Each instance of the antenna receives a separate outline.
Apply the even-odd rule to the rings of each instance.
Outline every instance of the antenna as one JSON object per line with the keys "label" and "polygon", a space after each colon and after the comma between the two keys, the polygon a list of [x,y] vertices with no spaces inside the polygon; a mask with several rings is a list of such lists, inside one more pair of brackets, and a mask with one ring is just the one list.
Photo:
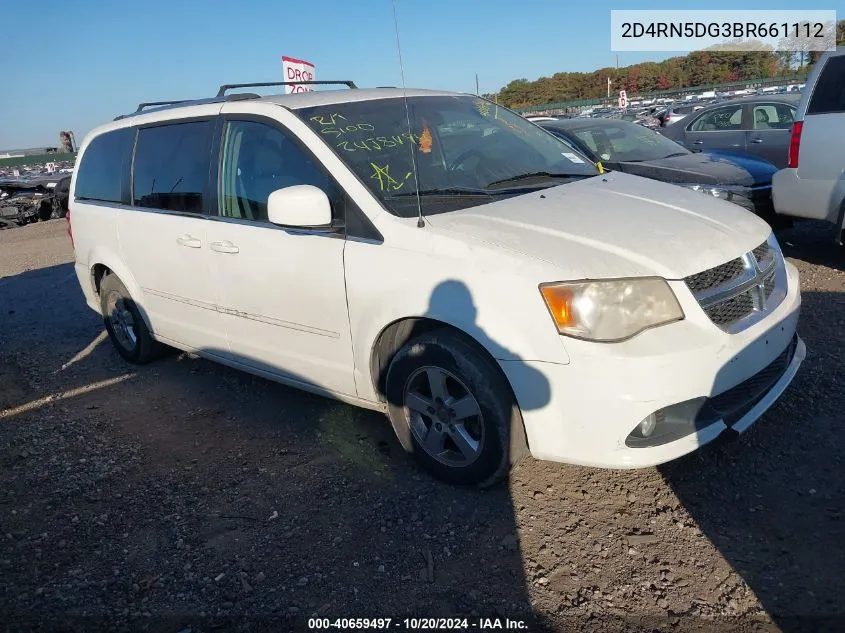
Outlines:
{"label": "antenna", "polygon": [[398,22],[396,10],[396,0],[392,0],[392,6],[398,53],[403,94],[403,99],[405,108],[407,125],[409,137],[411,141],[409,145],[410,149],[416,193],[418,213],[418,219],[417,226],[421,228],[425,227],[422,212],[420,191],[415,151],[416,145],[413,141],[413,136],[410,119],[407,97],[403,63],[401,51]]}

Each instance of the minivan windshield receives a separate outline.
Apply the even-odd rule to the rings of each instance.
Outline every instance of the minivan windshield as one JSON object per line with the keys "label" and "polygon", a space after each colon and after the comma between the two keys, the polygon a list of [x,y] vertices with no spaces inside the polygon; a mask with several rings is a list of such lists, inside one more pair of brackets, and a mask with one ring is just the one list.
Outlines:
{"label": "minivan windshield", "polygon": [[413,96],[341,103],[302,108],[295,111],[314,131],[318,133],[392,214],[404,217],[416,217],[418,193],[424,215],[453,211],[597,175],[597,168],[588,159],[541,128],[504,108],[481,98],[469,96]]}

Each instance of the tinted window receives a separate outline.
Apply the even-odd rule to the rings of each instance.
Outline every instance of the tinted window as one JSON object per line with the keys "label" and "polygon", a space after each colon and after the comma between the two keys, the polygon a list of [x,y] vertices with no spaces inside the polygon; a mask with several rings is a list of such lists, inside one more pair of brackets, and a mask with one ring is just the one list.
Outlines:
{"label": "tinted window", "polygon": [[795,108],[786,104],[760,104],[753,107],[753,124],[755,130],[779,129],[790,129],[794,119],[794,114]]}
{"label": "tinted window", "polygon": [[818,79],[807,109],[807,114],[813,114],[839,112],[845,112],[845,55],[838,56],[829,58]]}
{"label": "tinted window", "polygon": [[83,153],[76,184],[75,198],[129,204],[129,185],[131,156],[135,135],[135,129],[125,128],[103,134],[93,139]]}
{"label": "tinted window", "polygon": [[233,121],[227,123],[220,177],[220,207],[219,212],[221,216],[267,222],[267,203],[269,195],[275,190],[295,185],[309,184],[320,188],[333,200],[336,189],[326,174],[292,138],[277,128],[257,122]]}
{"label": "tinted window", "polygon": [[203,193],[207,180],[210,162],[209,151],[212,128],[212,121],[199,121],[139,129],[135,157],[133,198],[137,206],[199,213],[203,212]]}
{"label": "tinted window", "polygon": [[741,130],[742,114],[742,104],[718,108],[706,113],[698,118],[690,127],[689,129],[696,132],[705,131],[714,131],[737,130]]}

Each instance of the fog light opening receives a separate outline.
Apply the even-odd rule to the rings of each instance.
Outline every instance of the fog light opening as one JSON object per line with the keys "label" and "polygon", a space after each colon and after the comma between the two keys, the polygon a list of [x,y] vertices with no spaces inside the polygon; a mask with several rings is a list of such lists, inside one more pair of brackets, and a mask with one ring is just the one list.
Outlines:
{"label": "fog light opening", "polygon": [[653,413],[648,416],[640,423],[639,429],[641,437],[647,437],[651,436],[655,429],[657,423],[656,414]]}
{"label": "fog light opening", "polygon": [[700,397],[665,407],[654,412],[645,417],[634,427],[625,440],[625,445],[631,448],[643,448],[659,446],[685,437],[712,423],[713,421],[703,421],[699,424],[696,419],[702,405],[706,402],[706,398]]}

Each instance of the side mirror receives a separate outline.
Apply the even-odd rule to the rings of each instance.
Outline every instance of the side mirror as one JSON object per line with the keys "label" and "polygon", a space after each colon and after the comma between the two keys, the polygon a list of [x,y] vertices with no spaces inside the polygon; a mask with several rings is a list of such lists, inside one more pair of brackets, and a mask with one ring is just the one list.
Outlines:
{"label": "side mirror", "polygon": [[320,189],[312,185],[295,185],[273,191],[269,196],[267,205],[268,221],[279,226],[310,228],[319,227],[328,228],[332,223],[330,201],[325,193]]}

